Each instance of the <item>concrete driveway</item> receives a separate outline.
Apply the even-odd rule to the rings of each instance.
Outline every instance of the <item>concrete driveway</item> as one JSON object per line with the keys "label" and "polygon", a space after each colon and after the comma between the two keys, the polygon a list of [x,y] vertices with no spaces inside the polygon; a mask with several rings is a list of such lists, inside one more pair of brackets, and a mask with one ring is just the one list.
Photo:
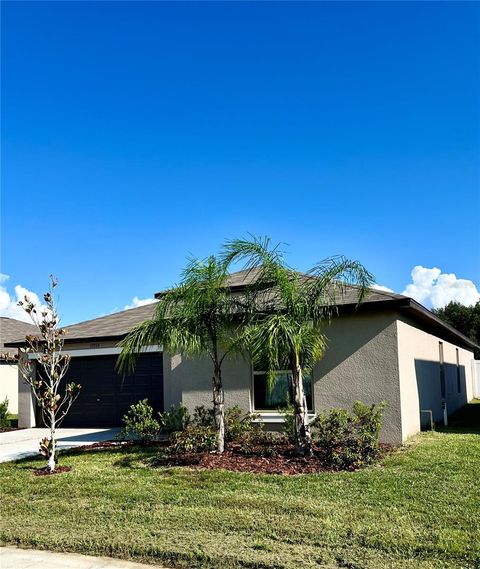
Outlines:
{"label": "concrete driveway", "polygon": [[0,550],[0,567],[3,569],[110,569],[132,569],[161,568],[157,565],[147,565],[110,558],[100,557],[85,556],[77,554],[63,553],[57,553],[46,551],[24,550],[11,547],[2,547]]}
{"label": "concrete driveway", "polygon": [[[0,462],[5,462],[17,460],[25,457],[38,455],[39,440],[48,435],[48,430],[44,428],[30,428],[0,433]],[[58,448],[63,449],[92,444],[96,442],[112,440],[121,429],[117,428],[59,428],[57,432]]]}

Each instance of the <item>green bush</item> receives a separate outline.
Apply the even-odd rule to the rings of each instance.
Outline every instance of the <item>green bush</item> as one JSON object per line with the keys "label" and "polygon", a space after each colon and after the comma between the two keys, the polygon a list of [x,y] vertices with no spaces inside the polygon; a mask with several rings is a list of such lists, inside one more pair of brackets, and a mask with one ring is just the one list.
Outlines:
{"label": "green bush", "polygon": [[275,449],[274,444],[277,439],[276,435],[265,430],[265,426],[262,422],[257,420],[261,417],[257,414],[244,413],[240,407],[235,406],[227,409],[225,416],[225,441],[235,447],[236,452],[246,455],[267,456],[271,456],[275,454]]}
{"label": "green bush", "polygon": [[9,401],[7,396],[4,401],[0,403],[0,427],[7,427],[11,424],[10,423],[8,419],[8,411]]}
{"label": "green bush", "polygon": [[193,425],[188,425],[181,431],[177,431],[171,434],[169,451],[174,454],[209,452],[215,450],[216,446],[216,436],[215,431],[212,427]]}
{"label": "green bush", "polygon": [[123,421],[125,426],[120,434],[121,438],[132,438],[143,441],[149,441],[154,439],[158,436],[160,429],[160,424],[153,416],[153,408],[148,404],[148,400],[144,399],[136,404],[132,405],[124,416]]}
{"label": "green bush", "polygon": [[277,453],[276,444],[278,441],[278,435],[274,433],[266,431],[264,425],[256,423],[251,430],[246,431],[235,441],[236,451],[241,454],[249,456],[275,456]]}
{"label": "green bush", "polygon": [[184,430],[189,425],[191,421],[190,415],[186,407],[181,402],[178,406],[172,405],[168,411],[159,414],[159,420],[162,432],[171,433]]}
{"label": "green bush", "polygon": [[262,425],[255,420],[259,418],[259,415],[249,413],[245,414],[239,406],[233,406],[235,407],[228,408],[225,413],[225,442],[232,442],[240,440],[247,434],[257,430]]}
{"label": "green bush", "polygon": [[[225,442],[233,442],[239,440],[247,433],[257,428],[257,423],[254,421],[260,416],[255,414],[246,413],[238,406],[229,407],[225,412]],[[214,413],[213,409],[202,406],[197,406],[194,411],[192,424],[203,427],[215,428]]]}
{"label": "green bush", "polygon": [[195,407],[193,416],[192,423],[198,426],[207,427],[214,427],[214,412],[212,408],[207,408],[203,405]]}
{"label": "green bush", "polygon": [[322,457],[327,467],[339,469],[352,469],[371,464],[378,454],[378,442],[382,421],[381,421],[385,403],[369,406],[356,401],[351,412],[341,409],[334,409],[318,415],[312,422],[312,437],[318,452]]}

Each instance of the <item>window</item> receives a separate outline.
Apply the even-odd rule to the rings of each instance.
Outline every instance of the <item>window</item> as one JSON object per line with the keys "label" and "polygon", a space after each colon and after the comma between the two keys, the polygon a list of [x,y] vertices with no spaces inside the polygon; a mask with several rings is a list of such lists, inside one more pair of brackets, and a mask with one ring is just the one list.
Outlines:
{"label": "window", "polygon": [[461,391],[461,376],[460,367],[459,354],[459,350],[460,349],[456,348],[456,367],[457,387],[457,391],[460,395]]}
{"label": "window", "polygon": [[[276,411],[293,401],[293,394],[291,378],[291,373],[288,371],[278,371],[276,374],[276,380],[273,388],[269,391],[267,387],[266,372],[254,372],[253,379],[253,402],[255,411]],[[312,384],[311,376],[303,375],[303,381],[308,410],[313,412]]]}

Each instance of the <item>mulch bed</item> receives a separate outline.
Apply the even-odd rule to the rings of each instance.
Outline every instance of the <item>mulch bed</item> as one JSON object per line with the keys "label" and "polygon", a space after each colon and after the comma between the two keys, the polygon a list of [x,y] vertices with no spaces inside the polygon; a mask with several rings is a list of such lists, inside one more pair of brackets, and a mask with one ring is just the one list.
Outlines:
{"label": "mulch bed", "polygon": [[[240,452],[240,449],[233,445],[222,454],[212,453],[195,453],[179,455],[167,455],[156,459],[155,464],[159,466],[186,466],[201,469],[221,469],[231,471],[264,474],[277,474],[286,475],[309,474],[332,471],[332,468],[326,466],[319,454],[307,458],[295,455],[293,446],[285,443],[278,443],[274,448],[274,456],[263,456],[259,453],[246,455]],[[379,460],[394,448],[389,445],[380,445],[379,452]]]}
{"label": "mulch bed", "polygon": [[36,476],[49,476],[62,473],[69,472],[73,469],[72,468],[68,466],[57,466],[55,470],[52,472],[46,467],[34,470],[33,473]]}
{"label": "mulch bed", "polygon": [[75,453],[76,452],[87,452],[92,450],[96,450],[120,448],[138,447],[149,448],[153,447],[161,449],[168,447],[168,441],[138,441],[130,440],[126,441],[120,440],[122,441],[102,441],[86,445],[77,446],[66,450],[65,452]]}
{"label": "mulch bed", "polygon": [[1,427],[0,429],[0,433],[8,432],[12,431],[23,430],[23,428],[17,427]]}
{"label": "mulch bed", "polygon": [[166,457],[163,462],[167,466],[188,466],[196,468],[213,470],[218,469],[240,472],[267,474],[279,474],[284,475],[307,474],[322,472],[327,471],[320,458],[315,456],[309,458],[279,455],[275,456],[267,456],[245,455],[238,454],[233,451],[226,450],[223,454],[210,453],[208,454],[189,454]]}
{"label": "mulch bed", "polygon": [[[148,462],[150,466],[156,466],[175,467],[180,466],[198,469],[217,470],[224,470],[249,473],[287,475],[310,474],[333,471],[333,469],[326,466],[319,454],[307,458],[295,455],[293,446],[285,441],[280,441],[270,448],[272,456],[266,455],[262,447],[257,448],[250,454],[243,453],[240,446],[230,443],[228,448],[221,454],[214,452],[175,454],[163,453]],[[123,449],[131,447],[152,447],[165,451],[168,447],[168,440],[160,441],[104,441],[68,449],[72,453],[114,449]],[[47,469],[42,468],[34,471],[35,475],[48,475],[70,471],[71,467],[58,467],[54,473],[50,473]],[[391,445],[381,444],[379,448],[378,461],[396,448]]]}

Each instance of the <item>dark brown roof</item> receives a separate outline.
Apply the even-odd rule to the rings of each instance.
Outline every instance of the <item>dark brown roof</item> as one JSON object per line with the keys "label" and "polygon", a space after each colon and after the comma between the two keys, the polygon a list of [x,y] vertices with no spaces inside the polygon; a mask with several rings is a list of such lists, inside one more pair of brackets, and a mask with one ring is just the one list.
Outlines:
{"label": "dark brown roof", "polygon": [[[235,292],[240,292],[256,281],[260,269],[251,269],[231,273],[227,279],[226,286]],[[368,303],[381,301],[404,299],[408,297],[399,294],[382,291],[375,289],[371,289],[367,298],[363,301]],[[341,297],[336,299],[338,304],[342,305],[357,304],[358,300],[358,287],[351,285],[347,285],[345,289],[344,293]],[[160,298],[165,291],[155,293],[155,298]],[[306,279],[309,278],[305,273],[300,275]]]}
{"label": "dark brown roof", "polygon": [[34,325],[26,322],[11,318],[5,317],[0,317],[0,360],[12,360],[16,358],[17,352],[16,348],[6,348],[5,344],[19,340],[24,339],[27,335],[36,333],[37,329]]}
{"label": "dark brown roof", "polygon": [[[376,309],[395,310],[410,317],[418,323],[420,327],[456,344],[472,349],[476,346],[471,340],[443,321],[421,305],[412,299],[399,294],[371,289],[359,310],[363,311]],[[66,327],[67,333],[65,343],[84,342],[94,342],[110,340],[119,341],[136,325],[152,317],[155,309],[155,303],[140,307],[126,310]],[[230,274],[229,285],[234,292],[241,292],[244,287],[255,280],[255,271],[241,271]],[[358,289],[354,286],[347,286],[344,295],[337,300],[340,310],[345,312],[357,309],[357,299]],[[10,345],[20,346],[24,343],[20,341],[11,341]],[[20,340],[26,334],[21,333],[12,340]],[[159,297],[163,293],[158,293],[154,296]]]}
{"label": "dark brown roof", "polygon": [[[122,311],[105,316],[71,325],[64,328],[67,332],[65,339],[65,343],[72,343],[78,341],[84,341],[119,340],[125,336],[134,326],[152,317],[156,303],[146,305]],[[10,342],[10,345],[20,346],[24,344],[21,333]]]}
{"label": "dark brown roof", "polygon": [[133,327],[142,322],[151,318],[154,312],[156,303],[150,304],[126,310],[76,324],[66,327],[67,334],[65,338],[67,342],[72,342],[76,340],[95,339],[95,340],[120,339],[124,337]]}
{"label": "dark brown roof", "polygon": [[[421,327],[447,340],[469,349],[478,348],[476,344],[466,336],[439,318],[430,311],[414,300],[401,294],[371,288],[359,309],[361,311],[376,309],[395,309],[416,321]],[[229,275],[226,285],[234,292],[240,293],[249,285],[253,284],[257,278],[259,269],[241,270]],[[353,285],[346,285],[343,290],[341,296],[336,296],[335,302],[341,311],[356,310],[358,306],[358,287]],[[162,292],[154,294],[156,298],[162,297]],[[309,275],[302,274],[305,280]]]}

